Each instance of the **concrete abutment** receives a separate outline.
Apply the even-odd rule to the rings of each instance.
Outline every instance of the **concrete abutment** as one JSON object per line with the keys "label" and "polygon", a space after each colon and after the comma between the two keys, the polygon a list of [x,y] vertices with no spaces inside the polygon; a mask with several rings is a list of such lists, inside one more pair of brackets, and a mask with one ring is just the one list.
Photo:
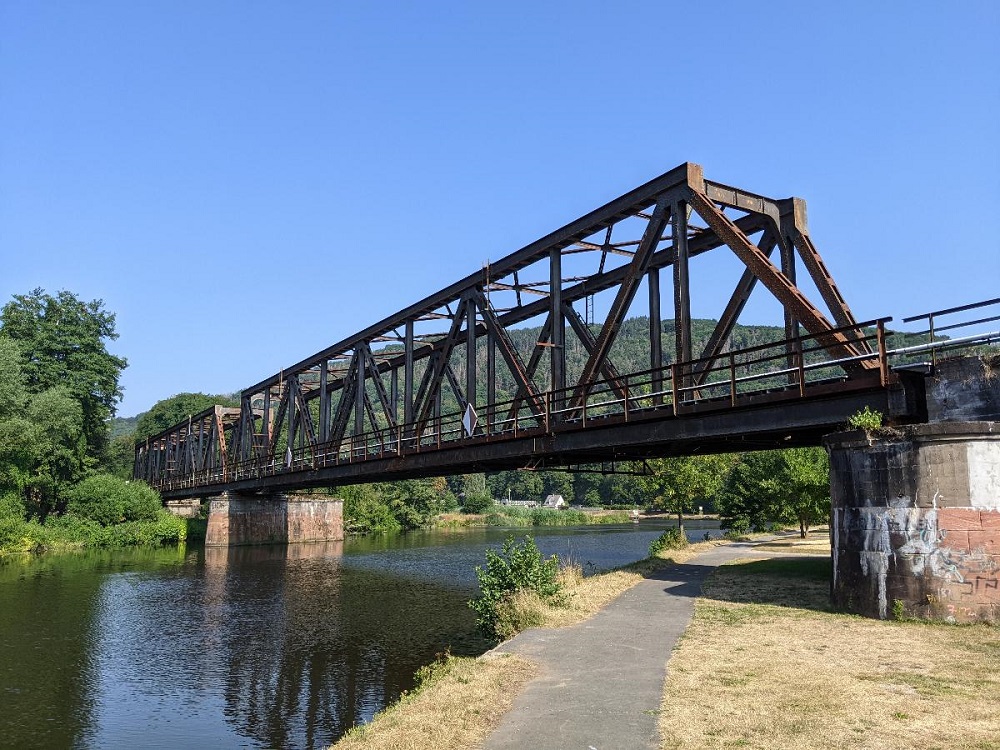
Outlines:
{"label": "concrete abutment", "polygon": [[865,432],[841,433],[829,437],[832,508],[831,533],[833,563],[832,597],[834,605],[853,612],[884,619],[899,615],[957,622],[1000,622],[1000,422],[952,422],[909,427],[898,436],[869,438]]}
{"label": "concrete abutment", "polygon": [[225,491],[220,495],[209,499],[209,512],[205,545],[210,546],[229,546],[280,543],[334,541],[343,540],[343,501],[335,498],[276,494],[268,495],[248,495]]}

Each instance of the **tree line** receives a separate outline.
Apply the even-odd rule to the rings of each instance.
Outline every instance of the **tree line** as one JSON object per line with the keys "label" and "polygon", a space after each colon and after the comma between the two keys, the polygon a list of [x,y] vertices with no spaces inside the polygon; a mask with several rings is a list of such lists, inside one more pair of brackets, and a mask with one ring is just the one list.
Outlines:
{"label": "tree line", "polygon": [[141,483],[130,483],[132,452],[130,441],[110,439],[110,421],[122,396],[119,380],[127,360],[108,352],[106,342],[116,340],[115,315],[105,310],[101,299],[87,302],[64,290],[52,296],[37,288],[26,295],[16,295],[0,309],[0,552],[66,545],[114,545],[179,540],[187,533],[185,525],[162,510],[158,495]]}

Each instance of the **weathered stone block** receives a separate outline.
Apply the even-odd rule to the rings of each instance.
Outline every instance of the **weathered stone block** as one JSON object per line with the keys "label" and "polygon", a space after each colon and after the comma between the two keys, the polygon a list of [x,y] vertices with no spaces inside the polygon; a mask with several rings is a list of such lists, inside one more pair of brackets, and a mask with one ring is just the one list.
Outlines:
{"label": "weathered stone block", "polygon": [[227,546],[339,540],[343,538],[342,501],[338,499],[313,497],[288,497],[283,495],[261,496],[241,496],[230,492],[211,500],[205,546]]}
{"label": "weathered stone block", "polygon": [[853,612],[886,619],[900,606],[907,615],[962,621],[996,621],[1000,616],[1000,593],[997,589],[1000,566],[1000,510],[993,508],[991,498],[1000,497],[1000,474],[993,469],[1000,446],[1000,431],[994,423],[916,425],[897,437],[862,439],[857,433],[829,436],[827,444],[831,452],[832,539],[834,568],[833,602]]}

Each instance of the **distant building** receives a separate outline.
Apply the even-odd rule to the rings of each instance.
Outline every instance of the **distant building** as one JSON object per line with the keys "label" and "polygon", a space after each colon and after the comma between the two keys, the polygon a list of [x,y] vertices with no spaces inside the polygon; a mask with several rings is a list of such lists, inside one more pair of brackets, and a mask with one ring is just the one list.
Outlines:
{"label": "distant building", "polygon": [[567,507],[567,503],[561,494],[550,494],[545,500],[542,505],[542,507],[559,509]]}

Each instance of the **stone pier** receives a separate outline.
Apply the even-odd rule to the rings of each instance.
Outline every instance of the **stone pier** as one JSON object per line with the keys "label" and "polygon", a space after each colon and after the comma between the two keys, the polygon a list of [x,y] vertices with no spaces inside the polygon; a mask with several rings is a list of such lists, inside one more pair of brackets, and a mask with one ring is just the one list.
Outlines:
{"label": "stone pier", "polygon": [[340,499],[312,496],[278,495],[244,495],[228,492],[210,499],[208,524],[206,534],[206,546],[228,546],[278,543],[334,541],[343,539],[343,503]]}
{"label": "stone pier", "polygon": [[199,515],[201,508],[201,502],[200,498],[185,498],[183,499],[166,500],[164,504],[167,511],[176,516],[183,518],[194,518]]}
{"label": "stone pier", "polygon": [[831,533],[833,564],[832,598],[835,605],[857,613],[884,619],[898,615],[956,622],[1000,622],[1000,422],[947,422],[907,427],[895,434],[838,433],[825,440],[830,451],[832,508]]}

